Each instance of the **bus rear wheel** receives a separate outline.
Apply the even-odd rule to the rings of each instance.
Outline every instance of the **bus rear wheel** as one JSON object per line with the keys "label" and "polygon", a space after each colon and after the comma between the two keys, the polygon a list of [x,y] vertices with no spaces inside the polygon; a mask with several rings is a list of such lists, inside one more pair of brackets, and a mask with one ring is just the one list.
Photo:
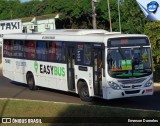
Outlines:
{"label": "bus rear wheel", "polygon": [[78,87],[78,92],[81,100],[84,101],[89,102],[93,101],[93,98],[89,96],[89,92],[87,84],[84,82],[79,82]]}
{"label": "bus rear wheel", "polygon": [[28,75],[27,73],[27,84],[29,89],[31,90],[35,90],[36,89],[35,82],[33,75],[34,74],[29,73]]}

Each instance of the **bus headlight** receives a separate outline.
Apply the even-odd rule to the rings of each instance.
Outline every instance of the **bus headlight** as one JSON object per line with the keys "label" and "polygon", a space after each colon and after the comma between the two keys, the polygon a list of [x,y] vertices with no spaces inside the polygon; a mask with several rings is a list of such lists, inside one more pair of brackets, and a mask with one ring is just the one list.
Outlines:
{"label": "bus headlight", "polygon": [[146,84],[145,83],[144,87],[149,87],[153,84],[153,80],[151,79],[149,80],[148,80]]}
{"label": "bus headlight", "polygon": [[119,85],[112,81],[109,81],[108,83],[110,87],[116,90],[120,90],[121,88]]}

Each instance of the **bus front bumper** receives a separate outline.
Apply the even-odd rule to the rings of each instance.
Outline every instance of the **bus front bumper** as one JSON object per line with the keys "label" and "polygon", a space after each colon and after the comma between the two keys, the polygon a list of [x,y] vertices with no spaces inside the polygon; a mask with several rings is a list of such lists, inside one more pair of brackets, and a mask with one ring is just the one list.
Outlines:
{"label": "bus front bumper", "polygon": [[103,88],[103,98],[106,99],[113,99],[120,98],[131,97],[140,96],[149,95],[153,95],[154,88],[155,87],[151,86],[150,87],[138,89],[137,87],[137,89],[123,90],[115,90],[111,88]]}

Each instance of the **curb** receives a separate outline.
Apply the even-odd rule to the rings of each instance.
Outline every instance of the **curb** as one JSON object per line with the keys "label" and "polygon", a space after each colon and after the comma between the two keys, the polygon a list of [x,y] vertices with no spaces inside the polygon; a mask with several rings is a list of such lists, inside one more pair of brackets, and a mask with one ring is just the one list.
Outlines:
{"label": "curb", "polygon": [[156,87],[160,87],[160,83],[154,83],[155,88]]}
{"label": "curb", "polygon": [[2,69],[2,64],[0,64],[0,72]]}
{"label": "curb", "polygon": [[130,110],[143,111],[157,112],[157,110],[150,110],[142,109],[128,108],[120,107],[106,106],[101,105],[103,106],[95,105],[90,104],[92,105],[88,104],[90,105],[84,104],[70,103],[60,102],[48,101],[38,100],[24,99],[9,98],[0,98],[1,101],[1,99],[4,100],[9,100],[7,101],[12,100],[21,101],[36,102],[43,102],[48,103],[63,104],[69,105],[82,106],[93,106],[106,107],[114,109],[114,108],[123,109],[123,110],[126,109]]}

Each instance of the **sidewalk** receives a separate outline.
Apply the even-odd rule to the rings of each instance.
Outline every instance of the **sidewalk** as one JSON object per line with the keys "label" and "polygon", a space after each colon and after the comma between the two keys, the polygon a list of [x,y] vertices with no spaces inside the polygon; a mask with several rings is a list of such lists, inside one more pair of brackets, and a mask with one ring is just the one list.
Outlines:
{"label": "sidewalk", "polygon": [[2,64],[0,64],[0,76],[2,73]]}
{"label": "sidewalk", "polygon": [[0,70],[2,70],[2,64],[0,64]]}
{"label": "sidewalk", "polygon": [[159,86],[160,88],[160,83],[154,83],[154,86]]}

